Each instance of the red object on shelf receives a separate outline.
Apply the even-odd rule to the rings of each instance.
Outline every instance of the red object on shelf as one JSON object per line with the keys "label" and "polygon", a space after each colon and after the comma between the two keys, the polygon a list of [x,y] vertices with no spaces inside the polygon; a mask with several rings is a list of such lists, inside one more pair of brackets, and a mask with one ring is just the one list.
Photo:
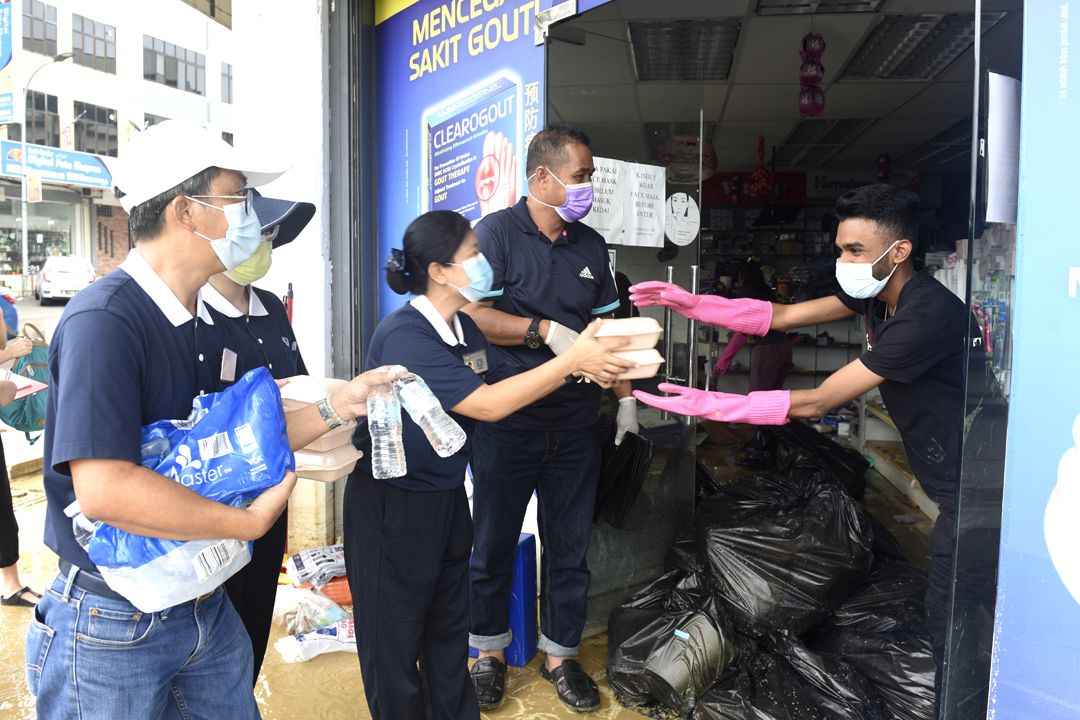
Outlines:
{"label": "red object on shelf", "polygon": [[289,283],[287,291],[282,300],[288,320],[291,326],[293,315],[293,292],[292,283]]}

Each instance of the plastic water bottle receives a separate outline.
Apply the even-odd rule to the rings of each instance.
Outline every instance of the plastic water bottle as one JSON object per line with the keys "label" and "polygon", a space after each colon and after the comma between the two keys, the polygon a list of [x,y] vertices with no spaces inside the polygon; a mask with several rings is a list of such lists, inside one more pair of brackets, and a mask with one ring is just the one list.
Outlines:
{"label": "plastic water bottle", "polygon": [[87,517],[82,513],[77,500],[66,507],[64,511],[66,516],[71,518],[73,534],[77,542],[84,550],[87,549],[91,538],[95,530],[100,523],[94,521]]}
{"label": "plastic water bottle", "polygon": [[447,414],[424,380],[415,374],[409,373],[397,379],[396,385],[400,401],[416,424],[423,429],[430,444],[440,457],[450,457],[463,447],[467,439],[466,434],[456,421]]}
{"label": "plastic water bottle", "polygon": [[368,426],[372,444],[372,453],[371,464],[373,476],[377,479],[387,479],[405,476],[407,470],[402,438],[402,427],[400,406],[394,384],[385,384],[370,388],[367,400]]}

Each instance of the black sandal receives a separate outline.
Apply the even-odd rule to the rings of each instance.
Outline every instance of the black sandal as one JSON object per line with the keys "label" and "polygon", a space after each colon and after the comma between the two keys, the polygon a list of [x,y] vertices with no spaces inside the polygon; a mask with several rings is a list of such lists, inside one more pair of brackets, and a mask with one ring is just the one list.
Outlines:
{"label": "black sandal", "polygon": [[600,705],[600,697],[597,685],[576,660],[566,660],[558,667],[551,671],[547,670],[546,664],[541,666],[540,673],[542,677],[555,685],[560,700],[576,713],[589,713],[598,709]]}
{"label": "black sandal", "polygon": [[[33,608],[41,598],[41,595],[31,590],[28,586],[24,586],[16,592],[9,596],[4,597],[0,597],[0,605],[7,606]],[[33,600],[29,600],[23,597],[28,594],[32,596]]]}
{"label": "black sandal", "polygon": [[504,693],[507,666],[496,658],[489,656],[476,661],[470,671],[480,709],[486,711],[497,709],[502,701]]}

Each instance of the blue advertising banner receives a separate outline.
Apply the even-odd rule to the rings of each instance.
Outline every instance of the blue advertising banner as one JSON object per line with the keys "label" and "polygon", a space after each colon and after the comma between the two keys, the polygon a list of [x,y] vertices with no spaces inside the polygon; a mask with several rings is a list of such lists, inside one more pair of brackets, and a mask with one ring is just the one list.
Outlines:
{"label": "blue advertising banner", "polygon": [[[560,18],[601,5],[608,0],[455,0],[385,0],[376,6],[377,99],[376,122],[377,147],[378,251],[380,260],[387,258],[392,247],[399,247],[407,225],[427,210],[449,209],[460,213],[475,223],[484,215],[513,205],[526,190],[524,168],[525,148],[544,122],[544,46],[536,30],[538,16],[557,7]],[[379,317],[384,317],[407,300],[394,294],[379,277]]]}
{"label": "blue advertising banner", "polygon": [[10,0],[0,0],[0,124],[5,124],[17,122],[14,99],[13,36],[12,27],[12,5]]}
{"label": "blue advertising banner", "polygon": [[[112,188],[111,175],[99,156],[81,152],[61,150],[29,143],[26,147],[30,172],[40,176],[44,181],[72,185],[108,189]],[[7,176],[22,177],[23,173],[22,156],[23,148],[22,143],[4,140],[0,142],[0,152],[2,159],[0,166],[0,174]]]}
{"label": "blue advertising banner", "polygon": [[997,720],[1047,720],[1080,717],[1080,406],[1080,375],[1076,372],[1080,350],[1080,243],[1075,242],[1076,218],[1068,209],[1075,167],[1080,166],[1080,146],[1072,132],[1080,116],[1080,53],[1069,52],[1074,28],[1080,28],[1080,2],[1075,19],[1071,18],[1072,0],[1025,3],[1020,180],[1013,368],[991,691],[988,717]]}

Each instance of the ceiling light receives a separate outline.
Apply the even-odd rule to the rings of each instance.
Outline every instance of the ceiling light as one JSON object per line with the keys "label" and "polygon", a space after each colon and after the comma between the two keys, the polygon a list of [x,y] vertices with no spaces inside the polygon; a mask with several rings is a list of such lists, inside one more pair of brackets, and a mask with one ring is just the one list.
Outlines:
{"label": "ceiling light", "polygon": [[759,15],[816,14],[843,13],[870,13],[877,12],[884,3],[884,0],[758,0],[755,12]]}
{"label": "ceiling light", "polygon": [[797,125],[777,151],[777,164],[782,167],[802,166],[808,167],[825,165],[830,159],[850,145],[873,125],[876,120],[870,119],[805,119]]}
{"label": "ceiling light", "polygon": [[665,20],[659,21],[632,21],[628,24],[638,81],[724,81],[728,79],[741,26],[740,18],[724,19]]}
{"label": "ceiling light", "polygon": [[[919,14],[915,15],[885,15],[867,37],[841,74],[843,78],[909,79],[928,80],[932,79],[970,48],[974,41],[975,14]],[[1006,13],[983,13],[983,33],[1004,17]]]}

